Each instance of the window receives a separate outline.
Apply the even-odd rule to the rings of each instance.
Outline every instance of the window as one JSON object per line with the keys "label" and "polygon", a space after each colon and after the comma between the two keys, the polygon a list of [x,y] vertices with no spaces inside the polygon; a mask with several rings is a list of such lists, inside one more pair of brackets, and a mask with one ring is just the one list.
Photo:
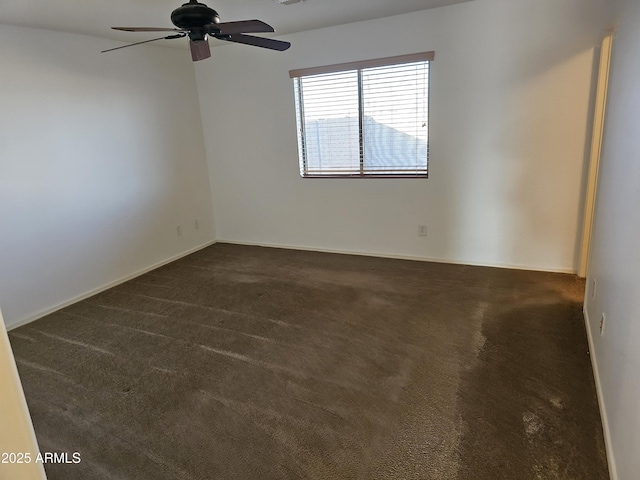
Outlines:
{"label": "window", "polygon": [[418,54],[289,71],[294,84],[299,153],[300,173],[302,177],[428,177],[428,142],[429,68],[434,52]]}

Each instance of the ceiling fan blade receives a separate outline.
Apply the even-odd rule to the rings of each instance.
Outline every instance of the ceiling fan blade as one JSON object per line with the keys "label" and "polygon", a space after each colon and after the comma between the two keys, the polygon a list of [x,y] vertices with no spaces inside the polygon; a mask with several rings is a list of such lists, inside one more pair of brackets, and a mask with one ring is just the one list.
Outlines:
{"label": "ceiling fan blade", "polygon": [[211,34],[216,34],[216,33],[228,35],[232,34],[251,33],[260,33],[275,32],[274,28],[264,22],[257,20],[248,20],[244,21],[226,22],[208,25],[205,27],[209,30]]}
{"label": "ceiling fan blade", "polygon": [[289,42],[266,38],[240,34],[234,34],[230,35],[214,35],[215,37],[226,41],[261,47],[274,50],[281,51],[287,50],[291,45]]}
{"label": "ceiling fan blade", "polygon": [[199,40],[195,41],[191,40],[189,42],[192,58],[193,61],[197,61],[205,59],[211,56],[208,40]]}
{"label": "ceiling fan blade", "polygon": [[136,32],[154,32],[175,31],[182,32],[183,30],[178,29],[174,28],[152,27],[111,27],[112,29],[121,31]]}
{"label": "ceiling fan blade", "polygon": [[149,40],[134,43],[121,46],[101,51],[101,53],[109,52],[112,51],[137,45],[148,43],[164,39],[168,39],[181,38],[187,35],[183,33],[179,34],[165,37],[161,37]]}

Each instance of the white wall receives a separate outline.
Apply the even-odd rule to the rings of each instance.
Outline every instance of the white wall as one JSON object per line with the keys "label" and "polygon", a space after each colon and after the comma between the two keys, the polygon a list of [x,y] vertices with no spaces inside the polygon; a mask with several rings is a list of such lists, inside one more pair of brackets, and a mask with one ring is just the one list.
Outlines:
{"label": "white wall", "polygon": [[[606,24],[605,0],[478,0],[468,3],[410,14],[290,35],[293,47],[283,54],[234,45],[214,49],[212,61],[195,65],[209,160],[218,240],[222,240],[436,259],[448,261],[575,272],[581,212],[595,46]],[[432,71],[430,179],[426,180],[303,179],[299,178],[292,81],[287,77],[290,69],[431,50],[437,52]],[[417,236],[417,225],[428,224],[427,238]]]}
{"label": "white wall", "polygon": [[[212,208],[195,80],[188,51],[142,46],[101,55],[99,51],[119,44],[86,36],[0,25],[0,256],[0,301],[8,327],[26,321],[70,300],[214,239]],[[178,223],[185,229],[181,238],[175,233]],[[195,217],[200,220],[200,230],[193,229]]]}
{"label": "white wall", "polygon": [[[640,76],[640,4],[635,0],[615,0],[616,31],[614,40],[604,140],[590,265],[589,269],[585,307],[592,344],[591,350],[598,379],[610,457],[619,480],[637,480],[640,470],[640,337],[640,183],[640,84],[638,80]],[[602,313],[606,315],[605,334],[600,337],[599,326]],[[595,293],[593,287],[594,279],[596,283]]]}

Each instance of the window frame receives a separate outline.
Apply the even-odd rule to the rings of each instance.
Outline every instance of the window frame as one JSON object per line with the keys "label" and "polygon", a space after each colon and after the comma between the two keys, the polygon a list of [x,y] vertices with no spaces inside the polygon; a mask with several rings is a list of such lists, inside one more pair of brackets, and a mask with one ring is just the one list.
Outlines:
{"label": "window frame", "polygon": [[[404,178],[429,178],[429,132],[427,132],[427,155],[426,170],[416,173],[378,174],[364,169],[364,101],[362,83],[362,69],[399,65],[420,62],[428,62],[427,95],[427,129],[429,127],[431,88],[431,63],[435,57],[435,51],[418,53],[321,66],[289,70],[289,76],[294,82],[294,86],[296,109],[296,124],[299,150],[298,155],[300,177],[306,179],[329,178],[364,178],[368,179],[375,178],[397,179]],[[359,160],[360,168],[358,173],[308,174],[306,165],[307,157],[305,145],[307,141],[304,126],[304,94],[301,81],[301,77],[333,73],[343,72],[357,70],[359,132],[358,137],[360,153]]]}

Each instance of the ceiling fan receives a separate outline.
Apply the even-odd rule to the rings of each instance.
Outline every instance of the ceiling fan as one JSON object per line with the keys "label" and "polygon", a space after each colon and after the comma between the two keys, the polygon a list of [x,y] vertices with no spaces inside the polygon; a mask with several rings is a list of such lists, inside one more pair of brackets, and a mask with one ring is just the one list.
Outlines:
{"label": "ceiling fan", "polygon": [[259,20],[251,20],[228,22],[221,23],[217,12],[206,5],[195,0],[190,0],[173,11],[171,15],[171,21],[178,28],[136,27],[111,27],[116,30],[134,32],[177,32],[170,35],[105,50],[102,53],[132,46],[164,39],[172,39],[188,37],[192,60],[197,61],[211,57],[208,37],[213,37],[225,41],[261,47],[279,51],[283,51],[289,48],[291,43],[274,39],[245,35],[249,33],[275,32],[273,27]]}

